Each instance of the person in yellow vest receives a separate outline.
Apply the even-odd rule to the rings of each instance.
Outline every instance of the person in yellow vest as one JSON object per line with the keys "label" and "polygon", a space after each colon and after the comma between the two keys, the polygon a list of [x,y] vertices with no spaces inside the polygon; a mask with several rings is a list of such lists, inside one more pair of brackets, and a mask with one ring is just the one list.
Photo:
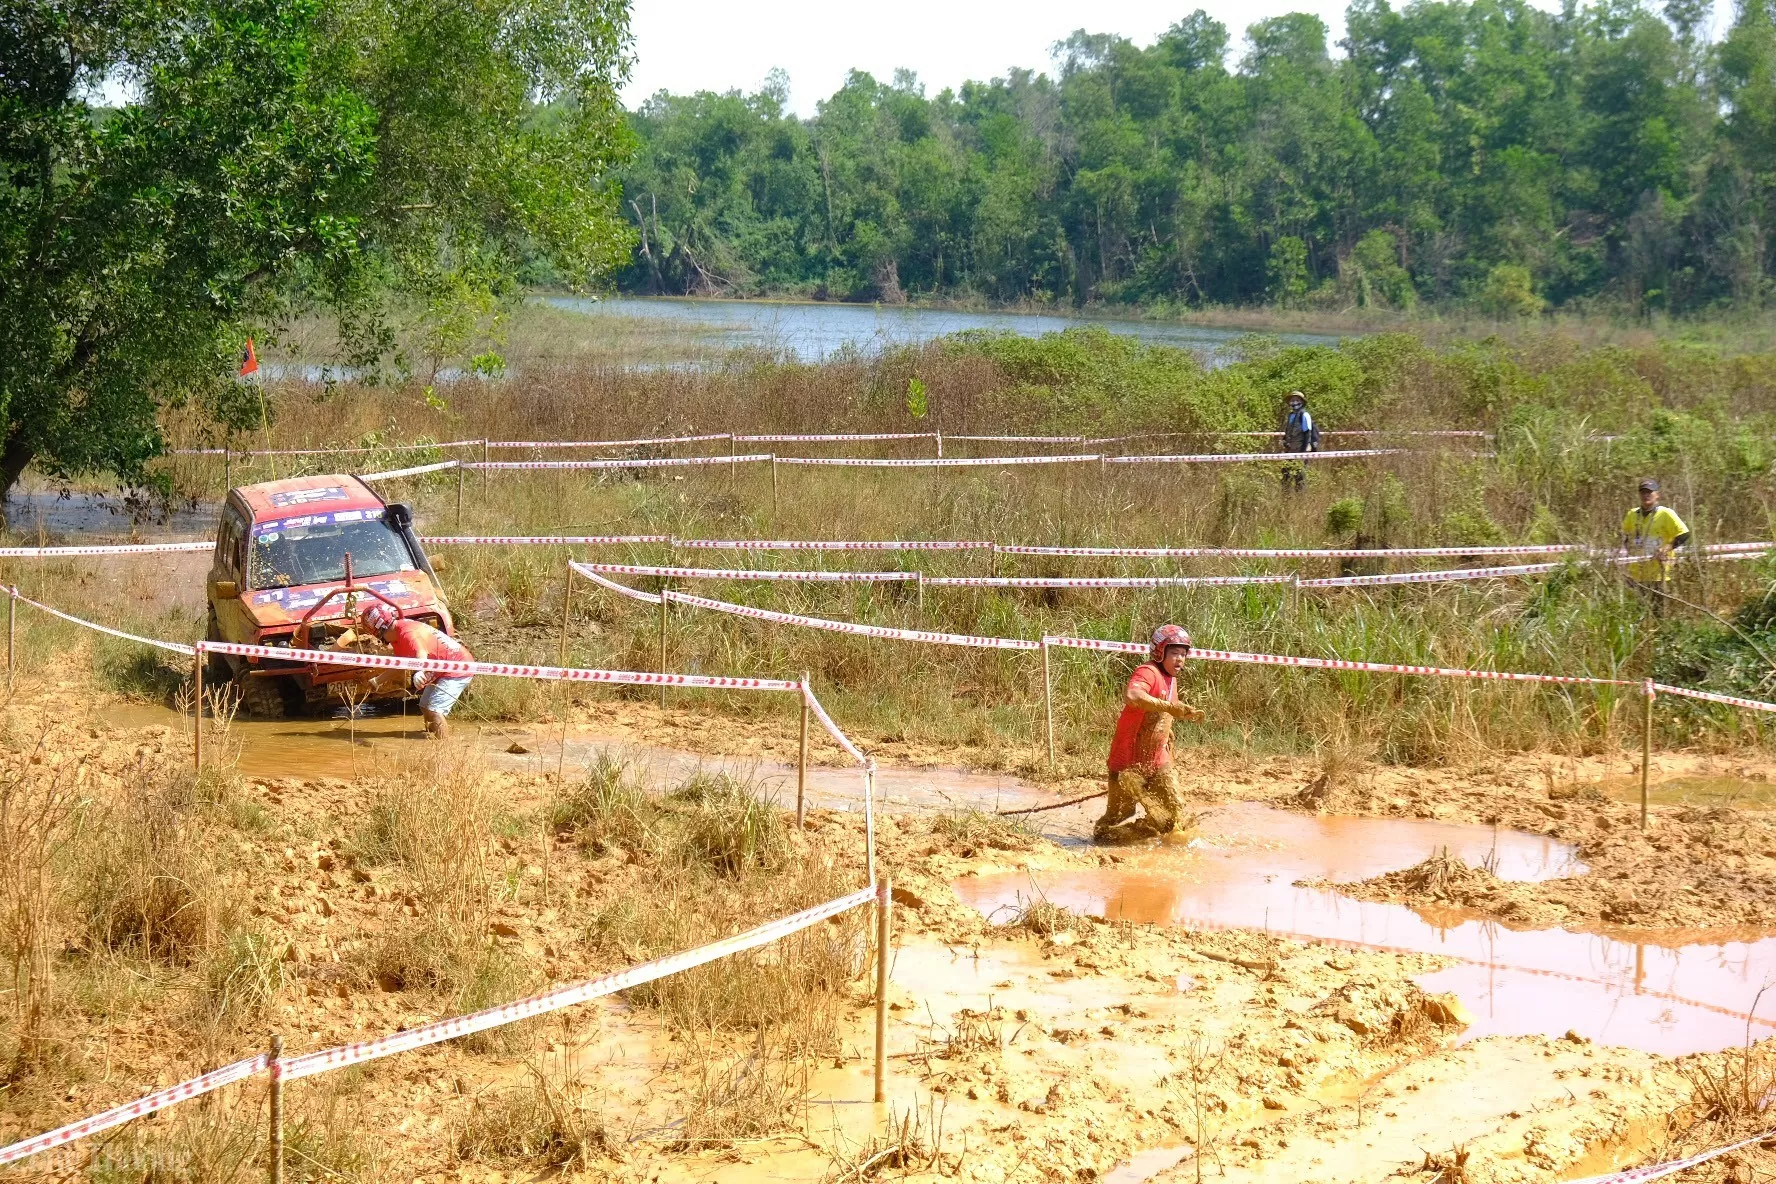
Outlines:
{"label": "person in yellow vest", "polygon": [[1689,541],[1690,529],[1673,510],[1660,504],[1660,483],[1655,479],[1648,478],[1639,483],[1640,505],[1629,511],[1622,525],[1624,551],[1631,559],[1627,566],[1627,573],[1631,581],[1651,598],[1655,614],[1662,612],[1673,550]]}

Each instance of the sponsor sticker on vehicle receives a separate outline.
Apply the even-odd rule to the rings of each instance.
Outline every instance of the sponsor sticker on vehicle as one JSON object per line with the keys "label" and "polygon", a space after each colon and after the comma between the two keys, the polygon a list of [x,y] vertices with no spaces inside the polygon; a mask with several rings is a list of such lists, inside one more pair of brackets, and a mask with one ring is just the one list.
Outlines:
{"label": "sponsor sticker on vehicle", "polygon": [[271,493],[268,499],[271,505],[278,509],[330,501],[349,500],[351,495],[343,486],[328,486],[308,489]]}

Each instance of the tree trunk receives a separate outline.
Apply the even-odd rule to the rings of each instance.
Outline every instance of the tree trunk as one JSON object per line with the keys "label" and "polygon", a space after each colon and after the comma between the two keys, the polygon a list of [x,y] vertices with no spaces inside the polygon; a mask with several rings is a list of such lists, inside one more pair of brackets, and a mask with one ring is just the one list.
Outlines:
{"label": "tree trunk", "polygon": [[0,449],[0,525],[5,522],[5,500],[35,455],[35,449],[20,436],[16,434],[7,440],[4,449]]}

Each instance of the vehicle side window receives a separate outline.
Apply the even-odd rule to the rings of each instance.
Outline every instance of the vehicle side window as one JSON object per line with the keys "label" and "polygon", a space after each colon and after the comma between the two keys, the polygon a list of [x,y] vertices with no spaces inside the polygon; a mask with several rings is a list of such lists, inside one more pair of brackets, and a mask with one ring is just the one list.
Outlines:
{"label": "vehicle side window", "polygon": [[225,566],[238,578],[243,568],[245,533],[245,523],[237,512],[231,506],[224,514],[218,540],[218,556]]}

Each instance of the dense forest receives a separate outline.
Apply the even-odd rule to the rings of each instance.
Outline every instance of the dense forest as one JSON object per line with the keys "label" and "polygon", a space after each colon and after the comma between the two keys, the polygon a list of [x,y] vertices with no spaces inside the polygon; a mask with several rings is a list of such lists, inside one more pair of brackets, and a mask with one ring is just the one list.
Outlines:
{"label": "dense forest", "polygon": [[656,95],[630,116],[638,148],[623,177],[625,210],[639,237],[621,286],[630,291],[899,301],[909,294],[1009,301],[1405,308],[1423,301],[1511,317],[1553,308],[1688,312],[1757,306],[1771,291],[1776,193],[1776,29],[1769,0],[1743,0],[1732,26],[1711,42],[1704,0],[1669,0],[1659,13],[1630,0],[1543,12],[1520,0],[1422,0],[1396,12],[1383,0],[1358,0],[1336,54],[1319,18],[1291,13],[1251,25],[1241,46],[1199,9],[1146,48],[1116,37],[1077,33],[1056,48],[1056,77],[1022,70],[930,97],[910,73],[886,83],[857,72],[807,120],[786,113],[787,79],[774,75],[758,94]]}

